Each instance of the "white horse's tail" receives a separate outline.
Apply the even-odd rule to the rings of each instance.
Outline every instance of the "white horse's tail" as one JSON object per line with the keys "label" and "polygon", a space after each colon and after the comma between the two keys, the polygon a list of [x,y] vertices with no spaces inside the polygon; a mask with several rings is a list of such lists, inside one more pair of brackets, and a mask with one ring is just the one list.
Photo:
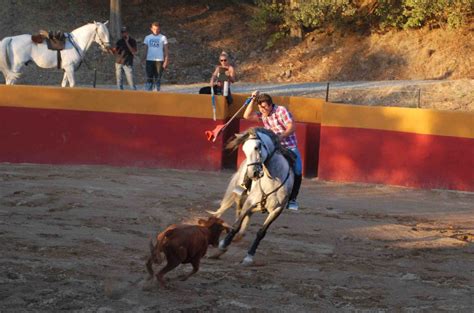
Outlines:
{"label": "white horse's tail", "polygon": [[243,165],[241,165],[237,172],[233,175],[228,185],[227,189],[223,198],[217,211],[206,211],[210,214],[214,216],[219,217],[228,209],[233,206],[236,200],[236,195],[235,197],[234,191],[235,187],[239,185],[239,183],[242,179],[243,174]]}
{"label": "white horse's tail", "polygon": [[9,53],[8,53],[10,49],[12,38],[13,37],[7,37],[0,41],[0,70],[4,75],[7,82],[14,80],[19,78],[20,74],[15,72],[11,71],[9,64]]}

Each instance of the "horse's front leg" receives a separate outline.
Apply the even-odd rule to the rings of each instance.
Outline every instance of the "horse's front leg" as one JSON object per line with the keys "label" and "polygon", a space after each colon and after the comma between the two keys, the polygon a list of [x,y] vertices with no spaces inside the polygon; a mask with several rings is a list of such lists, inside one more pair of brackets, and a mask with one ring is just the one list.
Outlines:
{"label": "horse's front leg", "polygon": [[75,83],[74,68],[73,66],[69,66],[64,68],[65,72],[63,80],[62,87],[66,87],[66,83],[65,84],[64,78],[68,79],[65,81],[67,82],[68,80],[70,88],[71,87],[75,87]]}
{"label": "horse's front leg", "polygon": [[224,250],[226,250],[229,245],[230,245],[232,241],[235,236],[236,235],[241,232],[243,225],[244,227],[244,231],[249,221],[250,217],[252,213],[252,209],[254,205],[247,205],[247,207],[243,209],[242,213],[234,224],[233,223],[232,229],[223,240],[220,241],[219,245],[219,249]]}
{"label": "horse's front leg", "polygon": [[13,64],[10,72],[6,74],[5,79],[6,86],[7,85],[15,85],[16,82],[20,77],[21,76],[20,71],[22,67],[22,64]]}
{"label": "horse's front leg", "polygon": [[62,80],[61,87],[67,87],[67,83],[68,81],[66,72],[64,72],[63,78]]}
{"label": "horse's front leg", "polygon": [[283,206],[281,206],[269,213],[269,214],[261,228],[257,233],[256,237],[247,253],[246,257],[242,260],[243,265],[249,265],[253,264],[253,258],[260,242],[265,236],[268,229],[272,223],[276,220],[283,210]]}
{"label": "horse's front leg", "polygon": [[216,259],[218,258],[227,251],[227,248],[230,244],[235,236],[240,230],[245,220],[245,225],[247,224],[251,214],[252,214],[252,206],[247,203],[242,213],[233,225],[231,231],[227,234],[225,238],[220,241],[218,247],[219,251],[211,257],[209,258]]}

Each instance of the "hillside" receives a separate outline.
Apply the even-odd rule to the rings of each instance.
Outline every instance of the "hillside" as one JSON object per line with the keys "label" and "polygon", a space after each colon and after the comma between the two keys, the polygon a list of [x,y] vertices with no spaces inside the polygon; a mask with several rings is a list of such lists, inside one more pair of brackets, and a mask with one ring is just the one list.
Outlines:
{"label": "hillside", "polygon": [[[288,82],[378,80],[408,80],[443,79],[455,80],[464,79],[462,85],[472,86],[474,49],[473,26],[459,30],[427,29],[366,34],[357,33],[357,29],[347,32],[329,30],[307,34],[302,42],[283,40],[270,49],[265,49],[267,34],[254,33],[248,25],[255,8],[246,2],[194,1],[191,5],[186,1],[147,1],[143,5],[123,4],[123,23],[129,27],[131,35],[140,42],[148,33],[148,26],[151,21],[158,20],[162,23],[162,31],[170,40],[171,66],[163,78],[166,84],[188,84],[208,81],[219,52],[224,49],[229,52],[238,72],[238,80],[246,82]],[[108,19],[108,5],[100,1],[58,1],[46,0],[34,2],[22,0],[6,0],[0,13],[0,37],[35,32],[40,28],[71,30],[93,20],[103,21]],[[102,55],[96,45],[87,53],[88,63],[98,69],[98,84],[114,84],[113,57]],[[27,67],[21,84],[58,84],[62,75],[58,70],[39,71],[33,64]],[[88,84],[93,78],[92,70],[83,65],[79,71],[78,80],[80,84]],[[138,83],[143,83],[144,69],[138,65],[136,69]]]}

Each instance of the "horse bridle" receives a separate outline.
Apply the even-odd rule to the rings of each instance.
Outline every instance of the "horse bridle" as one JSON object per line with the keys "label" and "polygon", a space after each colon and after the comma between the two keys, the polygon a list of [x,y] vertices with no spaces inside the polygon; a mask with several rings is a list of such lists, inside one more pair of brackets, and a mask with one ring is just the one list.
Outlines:
{"label": "horse bridle", "polygon": [[261,142],[260,143],[267,152],[267,157],[264,162],[262,162],[262,158],[261,149],[259,148],[257,161],[252,163],[247,164],[247,167],[255,165],[259,165],[263,167],[264,163],[265,163],[271,159],[275,153],[276,152],[276,148],[275,147],[271,153],[269,150],[269,149],[265,143],[262,139],[257,133],[255,138],[250,138],[253,139],[257,139]]}
{"label": "horse bridle", "polygon": [[[291,167],[289,167],[288,172],[285,178],[279,186],[270,192],[269,193],[265,193],[262,188],[261,184],[261,180],[258,181],[259,187],[262,194],[262,199],[256,204],[259,204],[262,209],[263,212],[267,211],[266,210],[265,206],[267,200],[269,196],[275,193],[284,186],[289,177],[291,169]],[[257,132],[256,137],[251,139],[258,139],[263,147],[267,152],[268,153],[267,157],[264,162],[262,162],[261,149],[258,150],[259,157],[257,161],[252,163],[247,164],[247,168],[249,166],[255,165],[259,165],[263,167],[273,156],[277,150],[276,146],[270,154],[268,147],[262,139]]]}
{"label": "horse bridle", "polygon": [[110,47],[110,42],[104,42],[101,38],[98,32],[99,25],[96,25],[95,34],[96,32],[95,37],[97,37],[100,45],[103,49],[107,50],[108,48],[109,45]]}

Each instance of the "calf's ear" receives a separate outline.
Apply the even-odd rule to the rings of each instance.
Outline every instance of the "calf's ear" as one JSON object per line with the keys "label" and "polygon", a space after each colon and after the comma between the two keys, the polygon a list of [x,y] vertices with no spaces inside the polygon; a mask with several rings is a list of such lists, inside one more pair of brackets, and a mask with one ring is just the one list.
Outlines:
{"label": "calf's ear", "polygon": [[207,220],[205,220],[201,218],[199,218],[198,221],[198,225],[206,225],[207,224]]}

